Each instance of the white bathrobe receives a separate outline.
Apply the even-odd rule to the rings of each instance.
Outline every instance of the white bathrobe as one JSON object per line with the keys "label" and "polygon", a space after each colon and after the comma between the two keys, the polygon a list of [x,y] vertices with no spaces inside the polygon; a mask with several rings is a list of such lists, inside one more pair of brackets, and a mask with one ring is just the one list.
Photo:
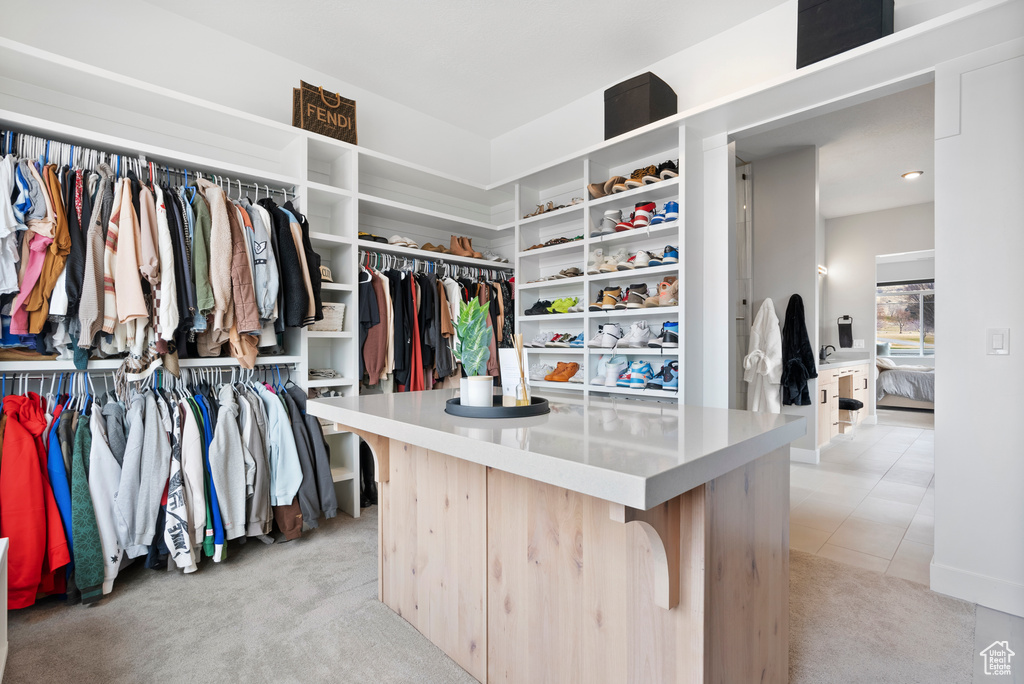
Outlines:
{"label": "white bathrobe", "polygon": [[780,386],[782,370],[782,340],[779,322],[771,298],[766,298],[759,309],[751,328],[748,353],[744,359],[744,380],[748,383],[747,402],[747,410],[781,414],[781,401]]}

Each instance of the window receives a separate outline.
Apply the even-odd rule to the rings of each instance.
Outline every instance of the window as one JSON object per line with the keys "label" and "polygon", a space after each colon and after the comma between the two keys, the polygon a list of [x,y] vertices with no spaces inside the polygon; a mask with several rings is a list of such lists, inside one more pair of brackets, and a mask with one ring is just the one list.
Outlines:
{"label": "window", "polygon": [[933,356],[935,351],[934,326],[934,280],[878,283],[876,294],[876,342],[879,346],[879,354],[891,356]]}

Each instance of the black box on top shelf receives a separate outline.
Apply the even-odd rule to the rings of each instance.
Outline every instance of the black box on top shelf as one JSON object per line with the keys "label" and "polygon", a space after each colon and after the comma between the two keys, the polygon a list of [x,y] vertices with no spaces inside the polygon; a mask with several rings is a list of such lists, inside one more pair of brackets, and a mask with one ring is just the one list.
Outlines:
{"label": "black box on top shelf", "polygon": [[797,69],[894,33],[894,0],[798,0]]}
{"label": "black box on top shelf", "polygon": [[622,82],[605,90],[605,140],[609,139],[677,113],[677,96],[670,86],[650,71]]}

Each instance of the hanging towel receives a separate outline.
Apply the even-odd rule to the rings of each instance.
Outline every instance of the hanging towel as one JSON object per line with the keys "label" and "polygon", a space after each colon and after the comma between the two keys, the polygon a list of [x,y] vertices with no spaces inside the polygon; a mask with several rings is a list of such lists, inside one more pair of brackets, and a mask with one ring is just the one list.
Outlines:
{"label": "hanging towel", "polygon": [[808,381],[817,377],[815,358],[808,336],[802,299],[797,293],[790,298],[787,308],[782,341],[782,349],[783,367],[781,379],[784,405],[799,405],[803,406],[811,404],[808,388]]}
{"label": "hanging towel", "polygon": [[771,298],[766,298],[759,309],[751,328],[748,353],[744,360],[744,380],[748,383],[747,402],[747,410],[774,413],[781,413],[780,385],[782,372],[782,339],[777,316]]}

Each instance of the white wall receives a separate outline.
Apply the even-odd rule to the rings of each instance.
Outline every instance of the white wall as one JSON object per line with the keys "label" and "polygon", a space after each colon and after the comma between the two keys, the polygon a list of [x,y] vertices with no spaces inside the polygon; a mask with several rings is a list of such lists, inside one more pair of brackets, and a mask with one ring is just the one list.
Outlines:
{"label": "white wall", "polygon": [[[486,182],[489,172],[490,143],[486,139],[345,82],[342,74],[327,75],[237,39],[231,34],[230,27],[212,27],[166,11],[153,4],[128,0],[103,0],[102,4],[69,0],[34,0],[5,4],[0,36],[138,79],[284,123],[291,123],[291,93],[301,80],[325,87],[357,101],[359,145],[478,182]],[[395,49],[384,40],[387,29],[382,29],[382,50]],[[292,11],[282,4],[280,11]]]}
{"label": "white wall", "polygon": [[[1024,310],[1019,297],[1024,288],[1022,217],[1024,213],[1024,168],[1015,161],[1024,155],[1024,40],[1017,40],[941,66],[936,71],[936,179],[935,224],[936,282],[942,293],[941,308],[937,308],[936,339],[941,341],[943,358],[957,362],[942,363],[937,381],[935,451],[935,550],[931,575],[932,589],[1024,617],[1024,435],[1020,428],[1020,388],[1024,375]],[[991,327],[1011,328],[1011,353],[1005,357],[985,354],[985,330]]]}
{"label": "white wall", "polygon": [[[806,324],[812,350],[818,351],[818,288],[817,281],[819,216],[817,187],[818,175],[818,152],[816,147],[808,147],[753,162],[751,168],[753,180],[753,311],[758,311],[765,297],[773,300],[780,325],[784,327],[786,310],[791,296],[798,293],[803,300]],[[817,391],[817,380],[810,380],[809,387],[811,406],[783,406],[784,412],[807,417],[807,435],[792,443],[794,448],[804,450],[802,460],[815,460],[816,456],[808,457],[806,452],[815,453],[817,448],[817,407],[814,401]]]}
{"label": "white wall", "polygon": [[880,283],[887,282],[897,282],[917,280],[934,280],[935,266],[934,255],[930,258],[911,261],[885,262],[877,263],[875,280]]}
{"label": "white wall", "polygon": [[[795,71],[798,0],[786,0],[778,6],[717,35],[639,70],[630,76],[651,71],[668,83],[677,94],[679,112],[740,92]],[[491,143],[491,180],[497,181],[516,176],[600,142],[604,140],[604,90],[623,79],[619,79],[540,118],[497,137]],[[898,0],[895,9],[895,31],[902,30],[970,4],[974,0]],[[709,136],[722,131],[702,131]]]}
{"label": "white wall", "polygon": [[853,338],[865,340],[865,352],[873,350],[875,334],[876,255],[933,249],[934,245],[934,204],[928,203],[825,220],[825,264],[829,270],[825,282],[822,344],[831,344],[839,349],[837,318],[844,315],[853,316]]}

